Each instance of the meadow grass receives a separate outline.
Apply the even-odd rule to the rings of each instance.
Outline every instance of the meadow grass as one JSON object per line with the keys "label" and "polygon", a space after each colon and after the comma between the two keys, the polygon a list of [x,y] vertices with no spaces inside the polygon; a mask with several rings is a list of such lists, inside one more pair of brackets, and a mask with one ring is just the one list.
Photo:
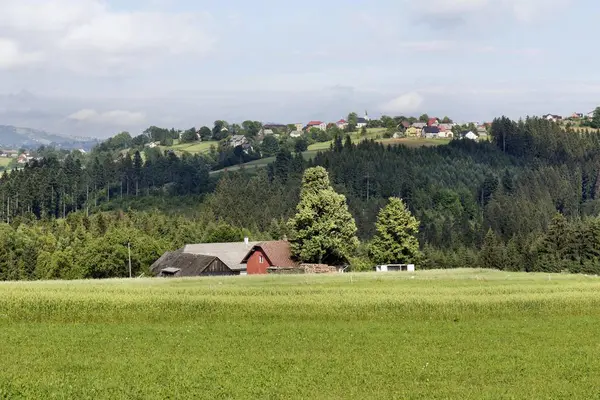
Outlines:
{"label": "meadow grass", "polygon": [[487,270],[423,271],[412,274],[362,274],[238,277],[163,280],[155,279],[60,282],[0,283],[0,398],[155,399],[173,398],[364,399],[461,399],[598,398],[600,315],[600,278],[587,276],[507,273]]}
{"label": "meadow grass", "polygon": [[186,152],[191,154],[195,154],[208,153],[213,145],[218,148],[218,141],[204,141],[200,142],[186,143],[179,144],[175,144],[172,146],[165,147],[161,147],[161,150],[172,150],[177,153],[181,153]]}

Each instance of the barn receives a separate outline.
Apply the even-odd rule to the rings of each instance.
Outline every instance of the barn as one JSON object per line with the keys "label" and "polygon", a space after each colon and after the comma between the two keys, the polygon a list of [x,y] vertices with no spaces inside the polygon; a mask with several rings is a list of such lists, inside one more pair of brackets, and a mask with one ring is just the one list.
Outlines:
{"label": "barn", "polygon": [[154,276],[163,277],[183,277],[206,276],[215,276],[236,275],[245,274],[246,270],[246,266],[241,261],[250,249],[259,243],[243,242],[241,243],[227,243],[193,244],[187,245],[183,248],[176,251],[166,253],[153,264],[150,269]]}
{"label": "barn", "polygon": [[266,274],[273,270],[282,269],[297,269],[300,265],[291,258],[291,249],[288,241],[271,241],[254,244],[243,258],[241,262],[246,265],[247,275]]}

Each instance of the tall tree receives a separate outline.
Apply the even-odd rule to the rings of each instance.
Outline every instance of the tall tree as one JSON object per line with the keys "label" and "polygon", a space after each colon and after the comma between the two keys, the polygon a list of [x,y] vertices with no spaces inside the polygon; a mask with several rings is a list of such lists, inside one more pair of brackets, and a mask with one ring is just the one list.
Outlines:
{"label": "tall tree", "polygon": [[347,262],[348,258],[355,252],[359,244],[356,234],[357,230],[355,222],[348,209],[345,196],[335,192],[331,185],[327,171],[321,167],[315,167],[305,171],[296,215],[290,219],[289,224],[292,235],[291,247],[293,256],[302,262],[340,264]]}
{"label": "tall tree", "polygon": [[389,201],[388,205],[380,211],[376,224],[376,234],[369,248],[370,259],[374,262],[379,264],[402,263],[417,263],[421,258],[421,254],[417,237],[419,228],[419,223],[406,206],[402,200],[396,197],[391,197]]}
{"label": "tall tree", "polygon": [[348,114],[347,123],[347,128],[346,128],[348,132],[354,132],[356,129],[358,122],[358,117],[357,113],[353,112],[352,112]]}

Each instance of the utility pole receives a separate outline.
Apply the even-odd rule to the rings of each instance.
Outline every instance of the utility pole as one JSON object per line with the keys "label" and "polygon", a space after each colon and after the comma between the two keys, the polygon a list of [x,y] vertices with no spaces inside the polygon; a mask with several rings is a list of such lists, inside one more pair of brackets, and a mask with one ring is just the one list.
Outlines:
{"label": "utility pole", "polygon": [[129,274],[129,278],[132,278],[132,270],[131,259],[131,255],[130,242],[128,242],[128,256]]}

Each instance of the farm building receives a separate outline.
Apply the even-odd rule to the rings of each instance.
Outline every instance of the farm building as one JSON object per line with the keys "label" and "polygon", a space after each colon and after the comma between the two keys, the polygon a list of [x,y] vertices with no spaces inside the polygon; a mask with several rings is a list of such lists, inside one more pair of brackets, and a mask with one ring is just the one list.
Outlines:
{"label": "farm building", "polygon": [[415,270],[415,265],[411,264],[391,264],[389,265],[379,265],[374,268],[374,271],[379,272],[414,272]]}
{"label": "farm building", "polygon": [[291,250],[289,242],[285,241],[273,241],[269,242],[265,242],[254,245],[242,260],[242,264],[247,264],[247,272],[249,275],[256,274],[268,274],[269,270],[278,269],[296,269],[300,265],[291,259]]}
{"label": "farm building", "polygon": [[246,273],[246,266],[240,262],[251,248],[259,243],[247,241],[240,243],[192,244],[173,252],[167,252],[151,266],[151,271],[155,276],[164,277],[220,276],[225,275],[238,275]]}

